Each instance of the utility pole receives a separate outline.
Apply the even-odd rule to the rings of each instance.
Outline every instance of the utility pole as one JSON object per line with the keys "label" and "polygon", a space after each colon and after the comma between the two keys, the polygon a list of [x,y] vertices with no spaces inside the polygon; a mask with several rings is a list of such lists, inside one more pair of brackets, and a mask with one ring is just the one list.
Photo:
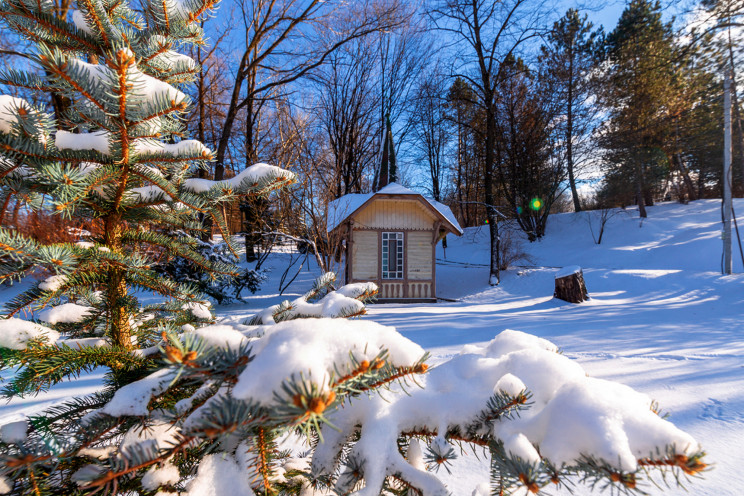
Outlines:
{"label": "utility pole", "polygon": [[732,208],[732,195],[731,191],[732,183],[731,160],[732,144],[731,121],[731,79],[730,72],[726,71],[724,82],[724,153],[723,176],[723,249],[724,256],[723,265],[723,274],[732,274],[732,235],[731,230]]}

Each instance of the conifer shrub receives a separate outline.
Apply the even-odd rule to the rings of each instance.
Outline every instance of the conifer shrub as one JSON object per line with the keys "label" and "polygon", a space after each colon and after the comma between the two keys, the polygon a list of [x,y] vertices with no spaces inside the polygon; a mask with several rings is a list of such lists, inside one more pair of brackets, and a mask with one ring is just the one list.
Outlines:
{"label": "conifer shrub", "polygon": [[[244,290],[254,294],[266,277],[264,271],[237,267],[235,269],[236,274],[216,274],[185,257],[175,256],[177,257],[168,257],[154,266],[155,271],[179,282],[192,284],[203,294],[211,298],[218,304],[228,304],[236,300],[243,300],[241,295]],[[238,259],[231,252],[228,243],[222,240],[210,241],[197,240],[196,251],[209,262],[230,265],[237,265]]]}

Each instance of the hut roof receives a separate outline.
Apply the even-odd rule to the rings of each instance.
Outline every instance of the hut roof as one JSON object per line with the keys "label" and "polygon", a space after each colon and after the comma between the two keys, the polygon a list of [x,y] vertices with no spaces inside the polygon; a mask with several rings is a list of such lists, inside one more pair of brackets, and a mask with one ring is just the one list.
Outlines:
{"label": "hut roof", "polygon": [[456,234],[462,235],[463,231],[454,215],[449,207],[432,199],[427,198],[397,183],[389,183],[388,185],[376,192],[364,194],[347,194],[329,203],[328,210],[328,232],[332,232],[345,221],[352,216],[375,197],[380,197],[404,195],[409,195],[423,201],[436,216],[441,218],[448,226],[451,231]]}

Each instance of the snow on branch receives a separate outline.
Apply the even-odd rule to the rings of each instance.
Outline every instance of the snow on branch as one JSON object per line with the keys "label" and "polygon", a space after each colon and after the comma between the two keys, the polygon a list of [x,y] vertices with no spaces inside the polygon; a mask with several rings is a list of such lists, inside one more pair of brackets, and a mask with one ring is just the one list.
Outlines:
{"label": "snow on branch", "polygon": [[373,283],[355,283],[344,286],[335,291],[330,291],[336,279],[336,273],[328,272],[319,278],[312,289],[304,295],[292,301],[285,301],[267,308],[257,313],[245,323],[249,325],[263,325],[276,323],[299,318],[342,318],[357,317],[363,315],[366,311],[364,303],[373,300],[378,293],[378,287]]}
{"label": "snow on branch", "polygon": [[[648,459],[676,458],[678,466],[694,472],[686,463],[698,457],[700,448],[693,438],[656,414],[650,398],[623,385],[588,377],[577,363],[555,352],[555,345],[516,331],[505,331],[480,349],[471,346],[461,354],[432,369],[420,379],[422,389],[410,389],[407,394],[362,397],[329,415],[313,459],[313,476],[330,475],[338,469],[339,453],[350,437],[361,435],[345,459],[360,463],[365,482],[364,488],[353,494],[364,496],[378,495],[387,476],[400,475],[426,496],[448,494],[444,485],[429,473],[414,470],[400,454],[398,440],[400,436],[424,438],[434,445],[444,442],[465,442],[492,446],[508,460],[500,466],[509,493],[521,486],[534,493],[554,476],[559,479],[575,470],[586,471],[589,458],[616,475],[622,485],[623,476],[636,473],[649,464]],[[510,402],[521,410],[519,416],[504,415]],[[340,478],[336,490],[346,488]]]}
{"label": "snow on branch", "polygon": [[22,350],[26,348],[31,341],[36,340],[55,342],[60,338],[59,332],[49,328],[33,322],[11,317],[12,318],[0,319],[0,348],[6,348],[14,350]]}
{"label": "snow on branch", "polygon": [[263,163],[258,163],[250,166],[232,178],[220,181],[214,181],[206,179],[193,178],[184,181],[184,188],[197,193],[204,193],[214,189],[225,189],[237,192],[248,192],[265,187],[266,183],[277,183],[288,184],[294,182],[295,178],[295,174],[285,169],[267,164]]}
{"label": "snow on branch", "polygon": [[8,134],[11,133],[12,127],[17,121],[20,114],[24,112],[27,112],[30,107],[28,103],[23,99],[7,95],[0,95],[0,132]]}
{"label": "snow on branch", "polygon": [[399,334],[392,328],[367,321],[348,321],[341,319],[299,319],[267,327],[264,335],[253,344],[252,352],[255,356],[239,377],[233,391],[235,398],[250,399],[263,404],[275,403],[275,394],[281,392],[283,380],[288,377],[300,380],[300,376],[317,385],[320,394],[328,392],[335,377],[349,374],[353,370],[344,368],[352,355],[354,362],[372,362],[385,349],[388,363],[397,367],[406,366],[417,362],[425,353],[422,348]]}

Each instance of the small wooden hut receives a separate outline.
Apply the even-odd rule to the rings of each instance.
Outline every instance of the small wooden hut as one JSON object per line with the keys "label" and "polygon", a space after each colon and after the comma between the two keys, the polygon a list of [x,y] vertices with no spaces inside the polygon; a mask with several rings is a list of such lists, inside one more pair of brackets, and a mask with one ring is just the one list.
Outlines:
{"label": "small wooden hut", "polygon": [[350,194],[339,198],[329,204],[328,231],[331,236],[345,240],[345,283],[374,281],[380,289],[378,302],[436,302],[436,265],[435,250],[437,242],[450,232],[461,236],[463,232],[450,208],[393,182],[376,192],[367,194]]}

